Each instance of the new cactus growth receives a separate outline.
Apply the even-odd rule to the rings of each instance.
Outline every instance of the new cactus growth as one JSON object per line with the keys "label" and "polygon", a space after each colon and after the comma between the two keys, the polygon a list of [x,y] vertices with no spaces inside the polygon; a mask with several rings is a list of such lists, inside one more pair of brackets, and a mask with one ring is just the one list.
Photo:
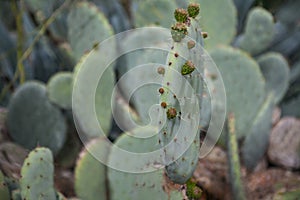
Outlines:
{"label": "new cactus growth", "polygon": [[171,27],[171,33],[172,37],[175,42],[180,42],[187,34],[187,28],[186,24],[182,23],[183,22],[179,22],[175,24]]}
{"label": "new cactus growth", "polygon": [[187,61],[182,67],[181,73],[183,74],[181,75],[186,75],[190,74],[195,70],[195,66],[191,61]]}
{"label": "new cactus growth", "polygon": [[196,3],[190,3],[188,6],[187,10],[189,15],[189,17],[193,18],[197,17],[200,11],[200,5]]}
{"label": "new cactus growth", "polygon": [[177,22],[180,22],[185,23],[187,20],[189,15],[187,11],[187,10],[180,8],[179,8],[175,10],[174,15],[175,18]]}

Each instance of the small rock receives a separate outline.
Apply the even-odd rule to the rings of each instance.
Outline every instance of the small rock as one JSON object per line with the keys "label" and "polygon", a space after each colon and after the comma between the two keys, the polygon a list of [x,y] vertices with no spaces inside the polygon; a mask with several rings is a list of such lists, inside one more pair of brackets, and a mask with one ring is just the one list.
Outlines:
{"label": "small rock", "polygon": [[268,157],[271,163],[280,166],[290,169],[299,169],[300,167],[300,120],[290,117],[286,117],[281,119],[273,129],[270,135],[270,142],[268,150]]}

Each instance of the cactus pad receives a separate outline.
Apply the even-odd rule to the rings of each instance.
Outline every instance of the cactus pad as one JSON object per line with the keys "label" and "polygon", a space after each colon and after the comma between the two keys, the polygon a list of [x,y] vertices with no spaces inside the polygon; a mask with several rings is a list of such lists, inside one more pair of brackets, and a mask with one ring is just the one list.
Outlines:
{"label": "cactus pad", "polygon": [[109,155],[109,149],[105,149],[105,145],[103,145],[104,140],[105,139],[101,137],[91,141],[87,146],[85,150],[81,153],[77,162],[75,170],[75,189],[77,196],[82,199],[89,200],[96,200],[100,199],[104,200],[108,199],[106,191],[107,190],[106,177],[106,166],[94,157],[89,151],[90,149],[94,153],[105,155]]}
{"label": "cactus pad", "polygon": [[265,98],[265,82],[263,76],[260,71],[259,67],[256,62],[240,50],[228,47],[221,47],[216,49],[211,52],[211,56],[220,70],[224,83],[226,92],[227,100],[227,109],[228,113],[232,112],[235,116],[236,122],[236,130],[237,138],[240,139],[241,137],[246,135]]}
{"label": "cactus pad", "polygon": [[273,93],[273,95],[275,103],[278,103],[282,98],[286,91],[287,91],[289,83],[289,67],[285,59],[281,54],[277,53],[273,52],[275,53],[268,53],[261,56],[257,60],[260,67],[262,73],[266,81],[266,88],[267,92],[269,92]]}
{"label": "cactus pad", "polygon": [[254,8],[249,12],[246,24],[245,32],[240,39],[239,44],[240,48],[241,48],[247,51],[252,54],[256,54],[259,53],[269,46],[273,38],[274,32],[274,24],[272,15],[266,10],[262,8]]}
{"label": "cactus pad", "polygon": [[68,72],[60,72],[56,74],[49,80],[49,81],[47,85],[47,89],[49,100],[62,108],[67,109],[71,109],[72,105],[72,86],[73,74]]}
{"label": "cactus pad", "polygon": [[30,152],[22,167],[21,172],[22,177],[20,181],[21,193],[22,199],[39,199],[56,200],[56,193],[54,189],[54,182],[53,178],[54,174],[53,157],[51,152],[48,148],[39,147]]}
{"label": "cactus pad", "polygon": [[29,81],[24,84],[17,89],[10,102],[7,122],[8,124],[9,132],[14,141],[27,148],[32,149],[39,145],[50,148],[53,152],[55,154],[61,149],[65,141],[66,133],[66,127],[65,120],[60,110],[51,104],[48,99],[45,86],[39,82]]}
{"label": "cactus pad", "polygon": [[91,50],[95,44],[97,44],[104,40],[113,35],[113,30],[107,19],[105,18],[104,14],[100,12],[94,4],[86,2],[79,2],[72,7],[68,16],[67,25],[68,23],[68,39],[73,50],[75,56],[78,61],[82,55],[87,51]]}

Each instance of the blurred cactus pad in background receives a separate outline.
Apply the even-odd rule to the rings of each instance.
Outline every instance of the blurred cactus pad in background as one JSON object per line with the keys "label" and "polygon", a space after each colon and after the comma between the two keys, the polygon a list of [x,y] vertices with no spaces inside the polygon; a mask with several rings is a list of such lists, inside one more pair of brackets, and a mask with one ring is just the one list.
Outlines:
{"label": "blurred cactus pad in background", "polygon": [[[0,200],[154,200],[199,200],[212,199],[221,200],[264,199],[289,200],[300,199],[300,1],[293,0],[68,0],[0,0]],[[207,156],[201,156],[202,147],[215,138],[216,143]],[[215,116],[221,118],[220,136],[211,127],[218,126],[214,122]],[[159,151],[158,157],[142,157],[147,153],[151,155]],[[225,98],[215,98],[216,93]],[[210,73],[214,66],[217,73]],[[153,79],[156,84],[147,84]]]}

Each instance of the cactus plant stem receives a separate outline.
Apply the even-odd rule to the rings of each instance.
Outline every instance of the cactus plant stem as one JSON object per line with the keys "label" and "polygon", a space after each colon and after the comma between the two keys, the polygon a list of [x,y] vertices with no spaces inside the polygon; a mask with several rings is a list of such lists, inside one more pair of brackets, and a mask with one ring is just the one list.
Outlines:
{"label": "cactus plant stem", "polygon": [[232,186],[231,185],[233,199],[238,200],[245,200],[246,198],[245,196],[243,184],[241,178],[240,165],[240,161],[238,151],[238,147],[235,128],[235,118],[232,112],[228,116],[228,127],[227,142],[227,146],[229,153],[228,157],[229,163],[229,170],[231,182]]}
{"label": "cactus plant stem", "polygon": [[16,22],[17,34],[17,58],[18,62],[17,67],[17,72],[19,73],[20,79],[20,84],[23,84],[25,81],[25,74],[23,62],[19,62],[20,58],[21,59],[23,52],[24,31],[23,26],[22,18],[23,14],[23,3],[21,0],[18,9],[18,4],[16,0],[13,0],[11,3],[11,7],[13,12],[14,12]]}

